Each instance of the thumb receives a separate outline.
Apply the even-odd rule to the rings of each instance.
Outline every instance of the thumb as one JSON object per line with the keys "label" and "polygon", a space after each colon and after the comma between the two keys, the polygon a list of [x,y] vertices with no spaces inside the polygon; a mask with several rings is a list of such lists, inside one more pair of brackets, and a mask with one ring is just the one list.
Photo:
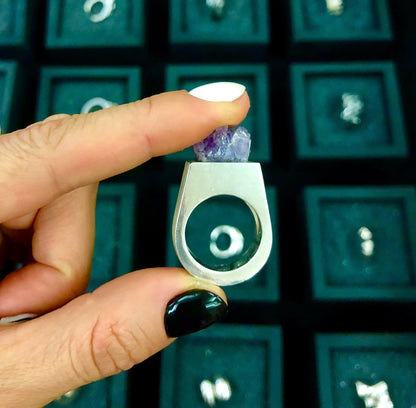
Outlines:
{"label": "thumb", "polygon": [[228,305],[220,298],[225,296],[221,289],[206,282],[198,281],[182,269],[172,268],[156,268],[134,272],[123,276],[102,286],[92,293],[82,295],[58,310],[31,321],[8,327],[2,327],[0,331],[0,359],[2,363],[0,374],[0,399],[5,406],[12,408],[24,406],[28,408],[42,407],[67,392],[89,383],[128,369],[169,345],[177,336],[199,330],[213,323],[226,313]]}

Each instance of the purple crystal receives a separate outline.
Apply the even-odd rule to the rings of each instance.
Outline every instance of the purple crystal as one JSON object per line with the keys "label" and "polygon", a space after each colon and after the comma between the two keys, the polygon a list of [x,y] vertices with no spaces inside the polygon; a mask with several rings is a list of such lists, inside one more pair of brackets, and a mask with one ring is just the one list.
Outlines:
{"label": "purple crystal", "polygon": [[198,143],[193,146],[197,161],[208,162],[247,162],[249,157],[251,141],[250,139],[250,135],[246,128],[241,126],[229,129],[226,125],[217,129],[201,142]]}

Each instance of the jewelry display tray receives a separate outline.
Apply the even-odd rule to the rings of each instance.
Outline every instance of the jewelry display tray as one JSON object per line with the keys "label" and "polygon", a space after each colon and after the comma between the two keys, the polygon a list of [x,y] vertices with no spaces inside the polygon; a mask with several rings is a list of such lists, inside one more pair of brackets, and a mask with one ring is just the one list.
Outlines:
{"label": "jewelry display tray", "polygon": [[[416,332],[415,188],[416,184],[416,47],[415,2],[411,0],[392,1],[356,0],[354,13],[376,12],[371,21],[380,21],[378,32],[350,32],[347,25],[334,36],[328,35],[328,25],[320,35],[303,30],[295,32],[308,0],[226,0],[227,7],[250,7],[250,12],[242,18],[248,34],[226,37],[224,27],[217,37],[174,32],[178,19],[192,18],[193,9],[202,12],[206,1],[188,0],[116,1],[122,16],[131,16],[131,23],[107,21],[113,35],[106,42],[98,29],[90,36],[77,27],[75,8],[82,8],[84,0],[1,0],[0,21],[15,31],[0,30],[0,122],[3,132],[21,128],[54,113],[76,113],[79,102],[99,95],[117,105],[161,92],[223,79],[247,84],[253,109],[244,123],[253,136],[253,161],[261,161],[273,224],[274,246],[266,267],[251,281],[224,289],[229,298],[229,312],[224,321],[200,333],[191,334],[127,372],[80,389],[65,405],[54,401],[50,406],[123,408],[141,406],[168,408],[206,408],[198,388],[202,380],[222,376],[230,382],[232,395],[229,401],[218,402],[218,407],[364,407],[354,388],[356,380],[372,385],[385,380],[395,408],[415,406]],[[156,158],[135,169],[101,183],[97,203],[97,233],[90,290],[126,272],[162,265],[178,266],[172,244],[170,231],[176,196],[185,161],[193,159],[189,149],[163,158]],[[327,147],[333,128],[319,117],[323,96],[311,110],[306,103],[329,73],[332,79],[339,67],[348,67],[349,84],[352,69],[360,72],[360,85],[352,90],[357,94],[371,82],[373,91],[360,95],[365,106],[361,116],[364,126],[373,113],[377,116],[369,146],[359,138],[365,127],[343,126],[342,132],[354,131],[346,149]],[[352,92],[337,85],[323,88],[335,111],[324,110],[322,117],[339,120],[342,104],[341,95],[334,100],[331,91]],[[369,228],[374,245],[368,256],[363,255],[362,239],[357,234],[362,227]],[[312,71],[319,74],[312,93],[300,74]],[[326,1],[310,0],[308,14]],[[316,116],[303,119],[298,109]],[[322,141],[324,148],[315,148],[314,141]],[[317,24],[328,19],[322,16],[313,20]],[[371,146],[387,139],[387,146]],[[204,20],[200,30],[206,29],[210,20]],[[343,0],[346,12],[350,1]],[[65,38],[57,38],[57,29]]]}

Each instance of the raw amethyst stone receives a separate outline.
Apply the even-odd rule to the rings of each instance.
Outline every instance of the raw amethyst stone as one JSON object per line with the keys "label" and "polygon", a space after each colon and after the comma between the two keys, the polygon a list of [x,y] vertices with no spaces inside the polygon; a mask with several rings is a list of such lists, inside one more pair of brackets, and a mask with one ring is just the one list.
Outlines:
{"label": "raw amethyst stone", "polygon": [[197,160],[203,162],[247,162],[249,157],[251,142],[250,135],[246,128],[241,126],[229,129],[226,125],[217,129],[201,142],[198,143],[193,146],[195,154]]}

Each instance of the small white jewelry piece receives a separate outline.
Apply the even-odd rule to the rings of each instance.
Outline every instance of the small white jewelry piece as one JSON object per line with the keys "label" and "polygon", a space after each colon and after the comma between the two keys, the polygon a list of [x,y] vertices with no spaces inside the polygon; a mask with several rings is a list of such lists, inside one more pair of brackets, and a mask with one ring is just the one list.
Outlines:
{"label": "small white jewelry piece", "polygon": [[352,124],[357,125],[361,123],[361,118],[359,117],[362,112],[364,108],[364,104],[359,95],[355,94],[345,93],[342,96],[342,103],[343,109],[340,115],[341,119]]}
{"label": "small white jewelry piece", "polygon": [[366,227],[361,227],[357,232],[361,239],[362,239],[361,246],[361,251],[364,256],[368,257],[373,255],[374,253],[374,249],[375,245],[373,239],[373,235],[371,231]]}
{"label": "small white jewelry piece", "polygon": [[105,109],[114,106],[118,105],[101,97],[94,97],[89,100],[82,106],[81,111],[82,114],[92,112],[94,108]]}
{"label": "small white jewelry piece", "polygon": [[326,4],[328,13],[332,15],[336,15],[338,16],[342,14],[344,10],[344,5],[343,0],[326,0]]}
{"label": "small white jewelry piece", "polygon": [[214,17],[219,19],[223,17],[225,4],[225,0],[205,0],[206,4],[208,8],[212,11]]}
{"label": "small white jewelry piece", "polygon": [[212,407],[216,405],[216,401],[227,401],[231,399],[232,393],[231,387],[229,382],[225,379],[221,377],[217,377],[213,383],[206,379],[201,382],[200,387],[201,394],[204,401],[208,406]]}
{"label": "small white jewelry piece", "polygon": [[387,385],[385,381],[382,381],[372,386],[369,386],[359,381],[355,383],[358,396],[364,400],[365,406],[367,408],[395,408],[389,394]]}
{"label": "small white jewelry piece", "polygon": [[[244,237],[240,231],[236,228],[232,226],[226,225],[220,225],[213,229],[210,235],[210,250],[212,254],[216,257],[221,259],[225,259],[241,254],[244,246]],[[221,234],[225,234],[229,236],[230,241],[229,248],[222,250],[218,248],[217,241]]]}
{"label": "small white jewelry piece", "polygon": [[[86,0],[83,7],[84,11],[87,15],[90,20],[94,23],[99,23],[110,17],[112,13],[116,7],[116,3],[115,0]],[[91,11],[96,4],[101,4],[101,9],[96,14]]]}
{"label": "small white jewelry piece", "polygon": [[73,390],[69,391],[54,401],[60,404],[65,404],[65,405],[72,401],[76,396],[78,394],[78,390]]}
{"label": "small white jewelry piece", "polygon": [[218,400],[223,401],[229,401],[232,395],[232,392],[230,384],[227,380],[221,377],[219,377],[215,379],[215,395]]}

